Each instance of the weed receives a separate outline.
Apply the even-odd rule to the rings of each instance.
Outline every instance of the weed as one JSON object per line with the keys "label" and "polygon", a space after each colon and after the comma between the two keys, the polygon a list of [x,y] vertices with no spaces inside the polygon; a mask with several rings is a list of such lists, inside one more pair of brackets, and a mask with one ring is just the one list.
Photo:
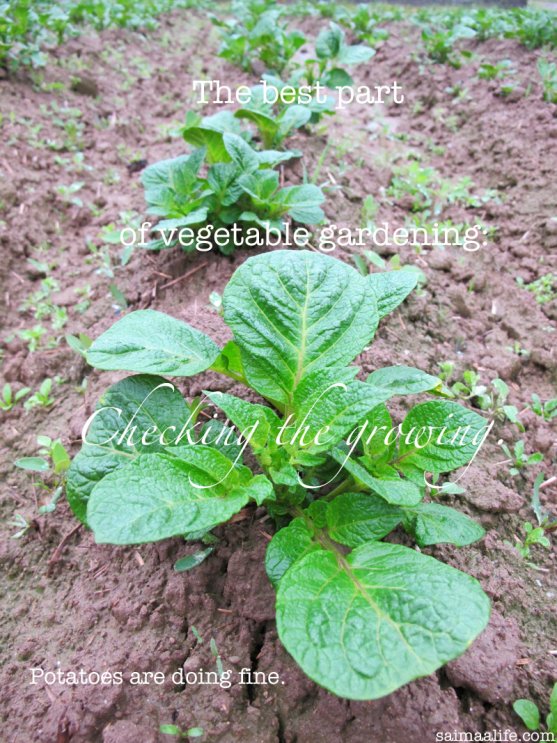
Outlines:
{"label": "weed", "polygon": [[543,454],[536,452],[529,455],[525,455],[525,444],[523,440],[517,440],[511,450],[503,441],[500,445],[512,466],[509,470],[509,472],[513,477],[521,473],[522,470],[533,465],[543,461]]}
{"label": "weed", "polygon": [[10,384],[6,383],[3,387],[2,392],[2,396],[0,400],[0,410],[6,411],[10,411],[14,406],[31,392],[31,389],[27,387],[20,388],[17,392],[14,393]]}

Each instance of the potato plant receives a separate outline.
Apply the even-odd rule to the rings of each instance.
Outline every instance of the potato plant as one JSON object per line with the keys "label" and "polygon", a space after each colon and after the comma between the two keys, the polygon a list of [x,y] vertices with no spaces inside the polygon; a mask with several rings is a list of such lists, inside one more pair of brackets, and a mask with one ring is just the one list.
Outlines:
{"label": "potato plant", "polygon": [[[392,398],[439,391],[442,380],[412,367],[399,366],[376,369],[362,382],[353,361],[371,342],[380,319],[398,306],[414,287],[417,277],[409,272],[389,272],[364,276],[341,261],[313,252],[280,250],[248,258],[235,272],[222,295],[223,316],[234,337],[221,350],[212,339],[187,324],[154,310],[131,311],[95,340],[85,354],[96,369],[134,372],[106,390],[83,430],[83,445],[68,471],[67,496],[75,515],[91,528],[98,543],[133,545],[179,536],[197,541],[251,503],[266,507],[276,524],[276,533],[268,545],[265,567],[276,592],[277,631],[285,647],[309,677],[340,697],[364,700],[379,698],[415,678],[428,674],[462,653],[487,624],[490,603],[475,579],[411,547],[385,540],[399,526],[421,547],[446,542],[462,547],[482,537],[483,529],[468,517],[436,501],[425,501],[427,472],[435,478],[471,462],[489,429],[480,415],[456,403],[435,397],[410,407],[403,421],[394,426],[387,404]],[[169,377],[188,377],[207,370],[220,373],[248,389],[250,400],[215,389],[204,392],[203,400],[186,401]],[[206,403],[226,420],[205,413]],[[251,449],[250,467],[245,458],[247,446]]]}
{"label": "potato plant", "polygon": [[281,18],[283,10],[267,0],[249,0],[245,2],[234,2],[232,6],[232,16],[224,20],[215,15],[211,16],[213,23],[222,29],[222,41],[218,55],[247,71],[251,68],[256,58],[269,69],[281,74],[295,54],[306,43],[306,36],[299,30],[288,30],[287,25]]}
{"label": "potato plant", "polygon": [[[256,150],[240,135],[214,128],[208,119],[190,121],[184,132],[185,139],[197,146],[192,154],[158,162],[147,168],[141,175],[149,214],[164,218],[154,228],[161,236],[146,246],[151,249],[169,248],[181,244],[184,249],[193,251],[197,246],[196,235],[200,227],[210,224],[212,229],[238,224],[254,228],[284,230],[286,216],[298,222],[310,225],[320,223],[324,217],[321,205],[325,198],[319,186],[308,184],[280,187],[277,165],[301,154],[295,151]],[[228,254],[233,251],[237,242],[231,237],[217,244],[222,253]],[[207,166],[205,176],[200,173],[205,162]]]}

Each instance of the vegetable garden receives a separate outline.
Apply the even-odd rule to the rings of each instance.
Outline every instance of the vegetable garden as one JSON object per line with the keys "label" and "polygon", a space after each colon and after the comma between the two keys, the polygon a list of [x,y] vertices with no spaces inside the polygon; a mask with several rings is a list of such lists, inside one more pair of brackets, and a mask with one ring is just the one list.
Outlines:
{"label": "vegetable garden", "polygon": [[5,2],[0,23],[1,227],[3,254],[2,416],[4,661],[2,739],[118,743],[180,739],[259,742],[459,740],[441,736],[505,731],[557,734],[557,627],[554,532],[557,528],[557,189],[557,21],[552,8],[455,8],[251,0],[219,4],[187,1]]}

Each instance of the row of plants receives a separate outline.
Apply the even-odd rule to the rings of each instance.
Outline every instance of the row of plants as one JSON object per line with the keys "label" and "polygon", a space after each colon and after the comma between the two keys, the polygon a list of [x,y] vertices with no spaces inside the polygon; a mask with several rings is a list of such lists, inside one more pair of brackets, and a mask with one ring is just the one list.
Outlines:
{"label": "row of plants", "polygon": [[[225,31],[221,55],[248,70],[256,57],[269,68],[281,72],[307,40],[304,34],[297,29],[289,30],[284,18],[285,13],[291,16],[319,15],[328,18],[345,27],[359,40],[376,47],[389,37],[387,23],[410,20],[420,28],[426,52],[435,61],[457,60],[454,46],[461,39],[513,38],[530,49],[557,47],[557,24],[554,12],[541,8],[422,8],[415,11],[382,4],[339,5],[326,2],[312,3],[302,0],[287,7],[279,5],[275,0],[234,0],[231,15],[226,21],[214,13],[211,19]],[[204,7],[203,0],[63,0],[54,4],[46,0],[7,0],[0,5],[0,66],[42,66],[46,62],[42,49],[79,33],[87,27],[99,30],[110,27],[153,28],[158,15],[176,8]]]}
{"label": "row of plants", "polygon": [[45,47],[61,44],[67,38],[80,34],[87,28],[98,30],[113,27],[153,29],[156,25],[156,16],[175,8],[187,8],[200,4],[186,0],[59,0],[54,3],[49,0],[7,0],[0,3],[0,67],[17,68],[24,66],[41,67],[46,64]]}
{"label": "row of plants", "polygon": [[557,24],[554,11],[539,7],[514,8],[478,7],[448,7],[403,8],[379,3],[342,6],[326,2],[310,3],[298,2],[293,9],[293,13],[318,15],[332,19],[350,29],[357,38],[371,43],[388,38],[388,31],[383,24],[391,22],[410,21],[425,31],[424,42],[436,34],[447,41],[474,38],[481,42],[491,38],[501,39],[506,38],[515,39],[521,44],[530,49],[545,47],[553,48],[557,46]]}

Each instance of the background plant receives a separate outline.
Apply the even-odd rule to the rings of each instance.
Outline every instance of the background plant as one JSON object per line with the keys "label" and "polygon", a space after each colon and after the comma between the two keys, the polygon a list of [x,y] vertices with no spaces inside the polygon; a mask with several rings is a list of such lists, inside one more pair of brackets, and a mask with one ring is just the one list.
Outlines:
{"label": "background plant", "polygon": [[[192,154],[158,162],[141,173],[149,213],[163,218],[155,228],[162,236],[147,246],[158,249],[176,246],[181,228],[189,227],[195,231],[208,224],[215,228],[239,224],[250,227],[284,229],[286,216],[303,224],[318,224],[324,217],[320,204],[325,200],[321,189],[312,183],[280,188],[279,175],[276,165],[298,155],[294,151],[255,150],[241,136],[210,127],[209,122],[196,120],[183,131],[187,141],[200,145]],[[236,243],[231,239],[217,247],[224,253],[231,253]],[[193,250],[197,247],[194,238],[186,249]],[[207,160],[206,176],[201,175],[201,169]]]}

